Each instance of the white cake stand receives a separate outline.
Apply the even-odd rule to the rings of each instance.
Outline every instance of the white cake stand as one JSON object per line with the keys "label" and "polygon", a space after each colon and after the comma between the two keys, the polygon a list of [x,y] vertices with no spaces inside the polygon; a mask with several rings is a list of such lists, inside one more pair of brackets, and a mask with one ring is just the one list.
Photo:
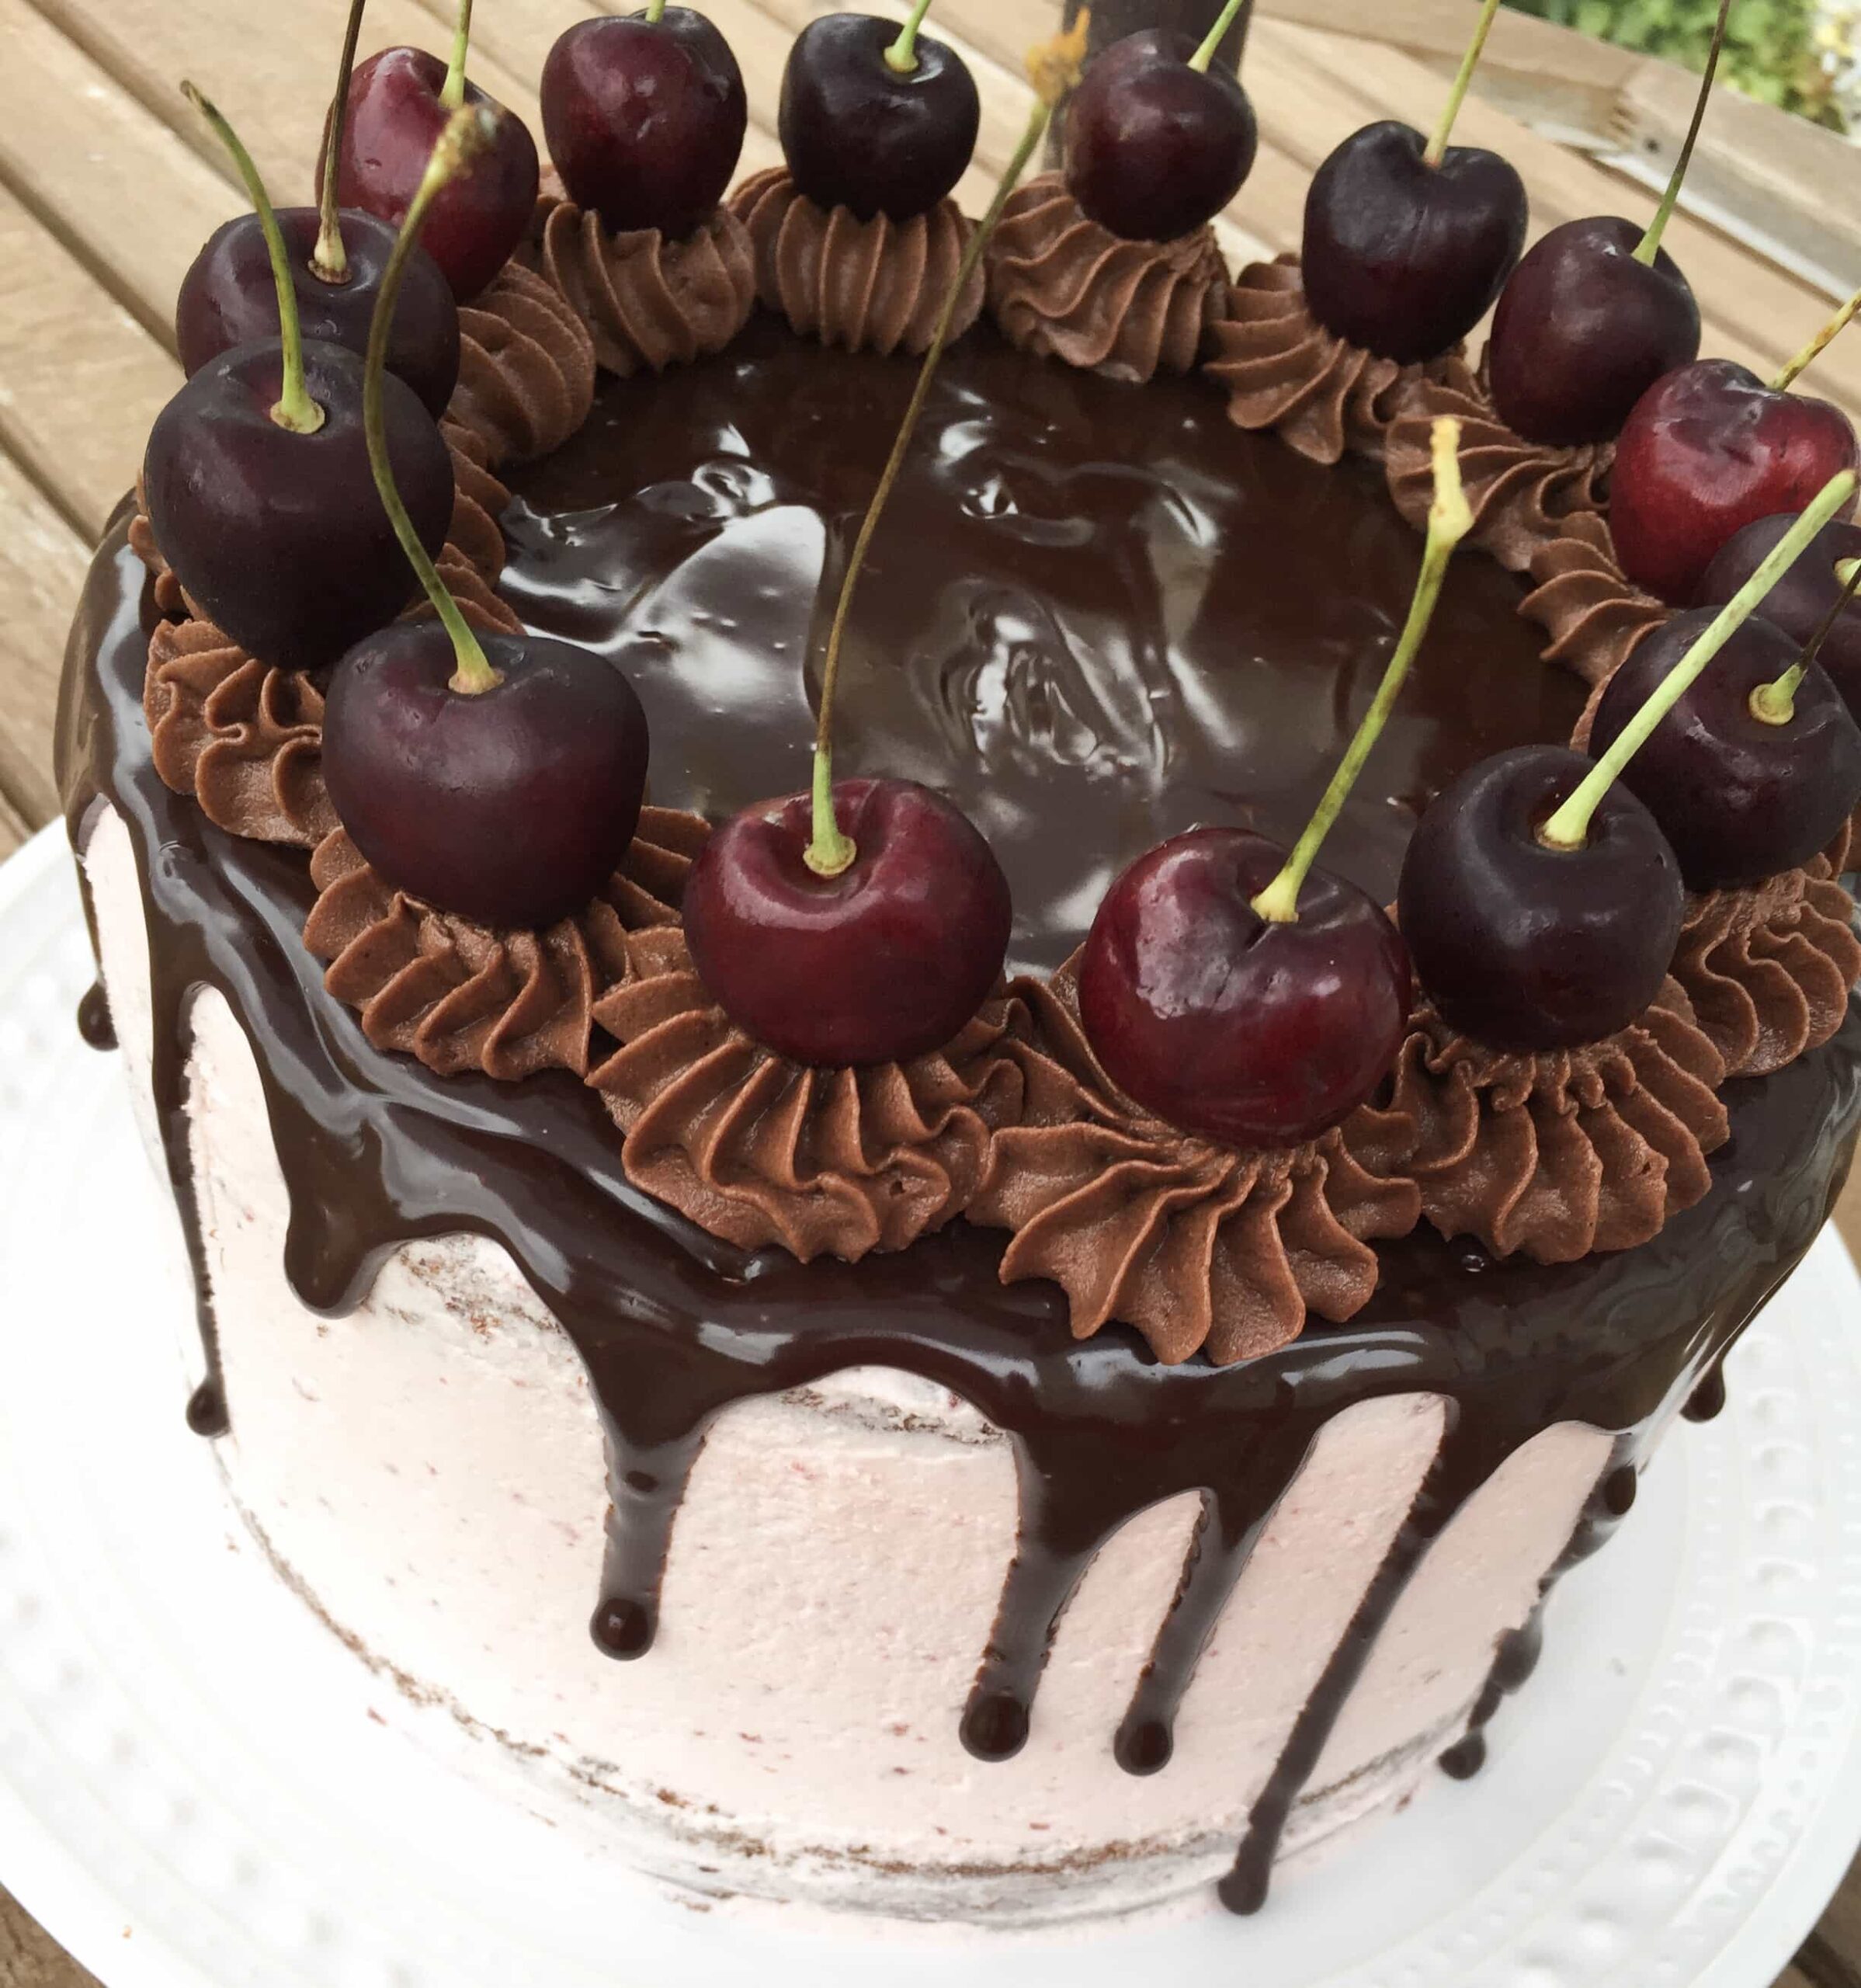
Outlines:
{"label": "white cake stand", "polygon": [[1727,1413],[1668,1444],[1620,1535],[1557,1591],[1540,1673],[1495,1722],[1489,1769],[1466,1786],[1435,1779],[1404,1817],[1280,1879],[1265,1913],[1240,1921],[1217,1912],[1075,1937],[928,1935],[680,1901],[579,1852],[536,1819],[484,1795],[370,1715],[385,1691],[268,1573],[225,1499],[209,1447],[185,1430],[169,1315],[189,1305],[171,1218],[134,1139],[116,1061],[80,1044],[71,1018],[91,970],[68,857],[49,833],[0,871],[0,1880],[110,1988],[804,1988],[854,1984],[1130,1988],[1133,1981],[1277,1988],[1767,1988],[1834,1889],[1861,1834],[1861,1281],[1828,1236],[1734,1358]]}

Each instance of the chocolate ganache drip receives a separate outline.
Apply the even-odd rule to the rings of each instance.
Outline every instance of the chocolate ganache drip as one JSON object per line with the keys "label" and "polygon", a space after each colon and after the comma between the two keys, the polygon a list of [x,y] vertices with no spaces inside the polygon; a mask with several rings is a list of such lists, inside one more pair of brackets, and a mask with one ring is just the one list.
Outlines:
{"label": "chocolate ganache drip", "polygon": [[1439,373],[1447,362],[1403,365],[1354,346],[1320,324],[1306,303],[1297,257],[1290,255],[1245,267],[1231,285],[1225,307],[1212,326],[1207,371],[1227,390],[1230,418],[1241,429],[1275,433],[1290,446],[1318,463],[1335,464],[1347,451],[1380,461],[1389,429],[1411,389]]}
{"label": "chocolate ganache drip", "polygon": [[[783,315],[796,333],[845,350],[920,355],[926,350],[974,226],[947,197],[928,212],[899,222],[881,212],[864,222],[845,207],[825,210],[799,192],[786,169],[777,166],[754,175],[732,191],[729,204],[746,231],[753,255],[756,293],[765,307]],[[951,322],[952,339],[967,331],[981,311],[984,276],[980,268],[972,276]]]}
{"label": "chocolate ganache drip", "polygon": [[[1168,1758],[1174,1710],[1252,1546],[1325,1423],[1355,1402],[1422,1392],[1453,1404],[1430,1481],[1256,1799],[1227,1901],[1258,1905],[1280,1835],[1390,1610],[1453,1516],[1522,1443],[1565,1419],[1614,1432],[1618,1482],[1788,1272],[1821,1224],[1861,1122],[1861,1024],[1766,1080],[1727,1086],[1731,1127],[1705,1194],[1639,1249],[1564,1264],[1477,1263],[1425,1227],[1377,1249],[1382,1274],[1360,1311],[1249,1361],[1161,1362],[1122,1325],[1075,1341],[1064,1293],[1044,1277],[1002,1284],[1002,1237],[965,1220],[855,1263],[735,1249],[638,1189],[601,1098],[563,1070],[508,1085],[467,1069],[447,1079],[372,1043],[300,938],[317,895],[302,850],[227,835],[155,773],[141,704],[155,603],[119,520],[98,555],[75,630],[60,725],[60,774],[76,843],[106,805],[127,825],[150,922],[155,1099],[212,1345],[186,1107],[189,1012],[197,989],[216,989],[252,1041],[291,1208],[284,1268],[305,1303],[335,1313],[356,1302],[387,1253],[420,1236],[477,1232],[505,1249],[582,1354],[609,1439],[613,1514],[595,1628],[604,1649],[637,1656],[652,1644],[662,1562],[686,1476],[713,1418],[732,1403],[862,1365],[901,1366],[969,1400],[1014,1446],[1022,1498],[1019,1541],[963,1730],[977,1752],[1005,1754],[1027,1735],[1053,1625],[1098,1548],[1137,1512],[1185,1492],[1201,1496],[1205,1523],[1117,1742],[1133,1771]],[[1414,551],[1363,479],[1234,433],[1202,383],[1161,379],[1141,396],[1063,369],[1030,369],[981,334],[953,351],[891,516],[915,554],[862,596],[849,679],[854,735],[883,742],[889,768],[939,779],[990,830],[1021,908],[1016,964],[1051,967],[1078,942],[1079,913],[1128,858],[1190,819],[1244,818],[1284,836],[1298,828],[1409,592]],[[795,663],[809,631],[783,604],[814,596],[836,533],[858,510],[911,381],[872,355],[835,360],[753,325],[724,367],[611,387],[587,433],[522,486],[502,523],[513,549],[502,587],[531,625],[592,642],[627,663],[649,707],[661,801],[710,812],[798,781],[813,730]],[[1332,836],[1336,865],[1387,897],[1410,820],[1444,777],[1477,753],[1568,731],[1575,695],[1531,662],[1500,575],[1460,563],[1440,610],[1452,668],[1419,660],[1406,711]],[[1327,584],[1327,547],[1349,534],[1359,585],[1347,603]],[[191,1419],[224,1426],[212,1378]]]}
{"label": "chocolate ganache drip", "polygon": [[1114,235],[1083,213],[1057,172],[1033,178],[1011,196],[984,256],[991,313],[1005,336],[1019,348],[1129,381],[1147,381],[1161,370],[1181,373],[1192,370],[1227,297],[1228,273],[1210,226],[1165,244],[1134,242]]}

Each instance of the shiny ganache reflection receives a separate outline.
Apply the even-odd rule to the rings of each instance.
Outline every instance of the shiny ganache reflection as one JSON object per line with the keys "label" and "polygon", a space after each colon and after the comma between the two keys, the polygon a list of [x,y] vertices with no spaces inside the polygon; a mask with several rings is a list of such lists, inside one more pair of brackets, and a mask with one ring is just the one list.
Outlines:
{"label": "shiny ganache reflection", "polygon": [[[1158,380],[1139,389],[1023,356],[980,331],[950,353],[860,584],[838,697],[836,771],[911,777],[948,794],[987,834],[1009,874],[1017,910],[1012,964],[1048,970],[1073,949],[1116,871],[1162,837],[1203,822],[1247,823],[1286,841],[1297,836],[1376,686],[1409,604],[1420,545],[1363,465],[1326,470],[1226,420],[1220,394],[1199,381]],[[622,662],[648,709],[654,800],[715,815],[807,784],[815,670],[842,566],[912,385],[913,367],[871,355],[822,356],[764,319],[719,360],[649,380],[606,382],[583,433],[540,467],[515,475],[503,593],[533,627],[591,645]],[[1509,745],[1567,737],[1582,704],[1579,686],[1539,662],[1534,633],[1517,620],[1518,583],[1471,554],[1456,563],[1416,670],[1327,849],[1326,862],[1387,900],[1418,810],[1470,759]]]}

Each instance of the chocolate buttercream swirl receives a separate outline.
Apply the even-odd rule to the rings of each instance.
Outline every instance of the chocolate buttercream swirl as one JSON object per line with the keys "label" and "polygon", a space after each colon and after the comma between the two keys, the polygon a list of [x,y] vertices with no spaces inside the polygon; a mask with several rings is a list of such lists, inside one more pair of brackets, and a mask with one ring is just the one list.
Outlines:
{"label": "chocolate buttercream swirl", "polygon": [[595,373],[593,337],[568,298],[543,275],[513,259],[479,297],[460,308],[461,357],[459,381],[446,411],[446,419],[477,436],[486,447],[485,467],[491,470],[549,454],[581,429],[592,408]]}
{"label": "chocolate buttercream swirl", "polygon": [[192,620],[158,622],[150,638],[143,698],[156,771],[172,791],[194,796],[207,818],[222,829],[253,839],[312,848],[335,825],[321,772],[321,695],[307,676],[269,666],[248,655],[210,622]]}
{"label": "chocolate buttercream swirl", "polygon": [[1392,1097],[1387,1108],[1361,1108],[1344,1127],[1345,1144],[1371,1173],[1412,1179],[1429,1222],[1447,1236],[1472,1236],[1498,1256],[1520,1252],[1539,1263],[1572,1262],[1592,1252],[1631,1249],[1653,1238],[1671,1216],[1701,1199],[1711,1183],[1706,1156],[1729,1137],[1727,1115],[1717,1093],[1725,1068],[1679,985],[1670,978],[1654,1005],[1630,1027],[1593,1045],[1536,1055],[1498,1051],[1454,1032],[1426,1003],[1419,1008],[1398,1058]]}
{"label": "chocolate buttercream swirl", "polygon": [[498,520],[510,500],[510,492],[489,469],[489,446],[484,437],[449,415],[440,425],[452,460],[455,485],[454,506],[447,533],[448,543],[488,585],[495,584],[502,571],[507,551]]}
{"label": "chocolate buttercream swirl", "polygon": [[1846,1015],[1850,992],[1861,976],[1861,944],[1853,928],[1855,904],[1824,857],[1809,867],[1783,872],[1753,888],[1720,891],[1690,898],[1672,971],[1691,1000],[1700,1026],[1721,1055],[1731,1076],[1766,1076],[1831,1038]]}
{"label": "chocolate buttercream swirl", "polygon": [[592,336],[594,356],[599,367],[622,378],[647,369],[656,373],[724,349],[746,322],[756,301],[754,257],[742,224],[727,206],[720,206],[686,238],[668,241],[658,229],[609,233],[597,214],[562,199],[540,210],[536,252],[542,274],[569,303]]}
{"label": "chocolate buttercream swirl", "polygon": [[999,990],[944,1049],[909,1062],[863,1068],[811,1069],[772,1054],[737,1027],[714,1003],[693,966],[681,928],[662,927],[627,936],[627,972],[596,1003],[594,1018],[620,1045],[589,1077],[623,1135],[623,1159],[630,1180],[711,1233],[745,1249],[777,1244],[804,1262],[824,1254],[855,1261],[873,1251],[898,1251],[963,1211],[986,1163],[991,1129],[1019,1113],[1022,1078],[1005,1046],[1019,1017],[1017,1004]]}
{"label": "chocolate buttercream swirl", "polygon": [[151,575],[152,597],[158,613],[167,619],[179,619],[199,612],[162,554],[143,505],[141,477],[137,477],[137,508],[127,529],[127,544]]}
{"label": "chocolate buttercream swirl", "polygon": [[328,962],[324,985],[331,994],[358,1011],[366,1036],[376,1048],[411,1055],[441,1076],[472,1069],[507,1082],[557,1068],[585,1077],[590,1064],[594,1005],[606,987],[627,974],[629,931],[673,925],[685,872],[708,831],[696,816],[650,808],[643,811],[638,833],[605,895],[579,914],[538,931],[498,931],[445,912],[397,890],[373,871],[340,828],[321,843],[311,857],[311,876],[320,892],[305,924],[304,940],[313,955]]}
{"label": "chocolate buttercream swirl", "polygon": [[1229,297],[1229,274],[1210,227],[1161,244],[1128,241],[1107,231],[1083,213],[1057,172],[1032,179],[1011,196],[986,252],[989,303],[996,322],[1011,343],[1021,349],[1132,382],[1148,380],[1160,367],[1183,374],[1193,369]]}
{"label": "chocolate buttercream swirl", "polygon": [[[734,190],[728,200],[751,244],[756,293],[764,306],[783,315],[798,335],[817,338],[825,346],[919,355],[925,352],[974,227],[948,198],[926,213],[900,222],[882,213],[863,222],[845,207],[825,210],[799,192],[786,169],[776,166],[753,176]],[[984,298],[984,276],[979,268],[967,285],[952,322],[952,338],[967,330],[980,314]]]}
{"label": "chocolate buttercream swirl", "polygon": [[1088,1338],[1113,1319],[1136,1327],[1161,1361],[1174,1364],[1200,1350],[1217,1365],[1264,1355],[1298,1336],[1311,1311],[1336,1322],[1350,1318],[1370,1297],[1379,1274],[1371,1239],[1406,1234],[1418,1219],[1419,1197],[1404,1177],[1375,1178],[1356,1162],[1335,1131],[1293,1149],[1240,1151],[1182,1131],[1155,1118],[1122,1093],[1099,1064],[1078,1019],[1072,961],[1048,983],[1016,982],[1036,1026],[1008,1046],[1026,1074],[1026,1100],[1016,1120],[998,1130],[969,1219],[1014,1232],[1000,1264],[1003,1282],[1045,1276],[1067,1291],[1075,1338]]}
{"label": "chocolate buttercream swirl", "polygon": [[[1660,601],[1628,582],[1616,559],[1606,520],[1599,512],[1578,512],[1564,519],[1557,535],[1540,544],[1531,554],[1528,570],[1534,585],[1519,604],[1520,615],[1547,630],[1550,639],[1543,652],[1546,659],[1562,664],[1596,690],[1606,685],[1644,635],[1666,620],[1669,611]],[[1587,739],[1587,713],[1582,736]]]}
{"label": "chocolate buttercream swirl", "polygon": [[1565,448],[1533,443],[1518,436],[1498,417],[1482,375],[1457,359],[1406,394],[1384,441],[1388,487],[1399,512],[1419,530],[1424,527],[1432,497],[1431,436],[1434,420],[1450,415],[1461,422],[1460,461],[1465,492],[1475,521],[1470,538],[1511,571],[1526,572],[1539,549],[1565,533],[1574,516],[1599,511],[1613,451],[1613,442]]}
{"label": "chocolate buttercream swirl", "polygon": [[1335,464],[1347,450],[1380,461],[1387,431],[1408,391],[1440,370],[1446,361],[1404,365],[1352,344],[1320,324],[1306,304],[1298,259],[1290,255],[1245,267],[1231,287],[1225,309],[1211,328],[1212,353],[1203,369],[1227,390],[1230,419],[1245,430],[1275,432],[1302,455],[1322,464]]}

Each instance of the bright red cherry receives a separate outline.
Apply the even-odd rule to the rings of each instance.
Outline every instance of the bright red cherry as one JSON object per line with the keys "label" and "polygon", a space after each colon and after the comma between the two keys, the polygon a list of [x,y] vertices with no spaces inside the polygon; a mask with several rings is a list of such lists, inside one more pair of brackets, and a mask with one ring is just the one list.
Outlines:
{"label": "bright red cherry", "polygon": [[1207,827],[1174,837],[1139,858],[1115,881],[1097,912],[1078,965],[1081,1022],[1106,1072],[1137,1103],[1182,1130],[1238,1148],[1291,1148],[1319,1136],[1368,1097],[1393,1065],[1409,1011],[1410,971],[1403,942],[1380,906],[1353,885],[1320,869],[1310,871],[1300,892],[1297,919],[1276,923],[1263,917],[1252,902],[1283,871],[1287,852],[1251,830]]}
{"label": "bright red cherry", "polygon": [[1648,264],[1636,259],[1644,231],[1624,219],[1598,217],[1568,222],[1550,231],[1523,256],[1499,297],[1489,351],[1491,388],[1498,412],[1509,426],[1528,440],[1557,447],[1597,443],[1616,436],[1638,400],[1657,380],[1696,356],[1701,332],[1699,308],[1686,279],[1663,249]]}
{"label": "bright red cherry", "polygon": [[641,15],[599,16],[574,24],[557,39],[545,63],[540,89],[546,141],[570,196],[581,207],[598,210],[607,227],[616,232],[654,229],[675,240],[688,236],[716,207],[734,173],[747,123],[746,97],[740,68],[724,36],[706,16],[686,6],[669,6]]}
{"label": "bright red cherry", "polygon": [[[1852,711],[1861,718],[1861,599],[1845,596],[1851,562],[1861,559],[1861,526],[1835,522],[1823,527],[1765,596],[1763,615],[1800,645],[1813,640],[1832,610],[1836,615],[1818,652],[1817,660],[1834,681]],[[1702,601],[1723,604],[1746,584],[1796,521],[1793,516],[1782,513],[1745,526],[1729,539],[1710,565],[1700,591]]]}
{"label": "bright red cherry", "polygon": [[[1812,662],[1791,694],[1787,721],[1770,721],[1753,703],[1754,693],[1783,677],[1799,660],[1800,645],[1763,617],[1753,615],[1732,634],[1708,668],[1684,692],[1625,767],[1620,779],[1647,807],[1675,853],[1686,887],[1696,893],[1748,885],[1807,862],[1828,844],[1861,801],[1861,731],[1826,672]],[[1605,690],[1594,717],[1589,749],[1598,756],[1608,749],[1654,690],[1716,617],[1715,607],[1682,612],[1640,641]]]}
{"label": "bright red cherry", "polygon": [[686,935],[700,978],[731,1020],[769,1049],[807,1065],[835,1067],[907,1061],[948,1044],[975,1013],[1001,974],[1012,920],[1009,885],[992,850],[969,819],[942,797],[911,781],[863,778],[834,785],[834,810],[857,852],[850,866],[834,877],[820,876],[804,860],[813,831],[812,797],[801,794],[748,809],[727,821],[709,840],[686,880],[683,902]]}
{"label": "bright red cherry", "polygon": [[[279,335],[277,291],[263,228],[256,214],[245,214],[224,223],[209,239],[182,280],[175,315],[176,346],[184,369],[189,376],[232,346]],[[321,223],[318,209],[294,207],[278,211],[304,336],[345,346],[360,357],[366,351],[375,301],[395,238],[395,229],[370,214],[353,208],[340,214],[341,236],[348,260],[345,279],[339,283],[324,280],[312,266]],[[417,250],[408,263],[394,315],[388,369],[410,384],[435,418],[443,412],[457,381],[460,350],[457,308],[446,278],[429,255]]]}
{"label": "bright red cherry", "polygon": [[[450,113],[441,98],[449,72],[446,63],[422,50],[401,46],[384,50],[357,67],[351,82],[338,178],[338,196],[344,207],[360,207],[397,226],[402,222]],[[532,220],[540,177],[535,141],[522,121],[468,81],[464,86],[464,103],[489,106],[498,116],[497,135],[470,173],[450,183],[424,229],[421,244],[445,273],[459,301],[468,301],[488,285],[513,252]]]}
{"label": "bright red cherry", "polygon": [[900,222],[928,211],[949,194],[970,162],[979,124],[979,96],[968,66],[947,44],[913,33],[904,67],[897,66],[902,37],[898,23],[856,12],[821,15],[804,28],[790,49],[783,77],[778,129],[789,169],[800,193],[825,210],[844,206],[863,221],[882,212]]}
{"label": "bright red cherry", "polygon": [[1609,523],[1617,554],[1628,578],[1672,603],[1685,604],[1697,599],[1707,569],[1721,547],[1740,527],[1776,513],[1798,512],[1836,472],[1861,464],[1855,429],[1845,415],[1827,401],[1768,387],[1744,366],[1724,360],[1704,360],[1682,367],[1654,383],[1636,404],[1619,439],[1609,485]]}
{"label": "bright red cherry", "polygon": [[1068,103],[1065,127],[1066,183],[1084,213],[1114,234],[1131,240],[1171,241],[1192,232],[1212,219],[1233,199],[1253,167],[1259,130],[1251,103],[1236,77],[1207,64],[1214,35],[1200,48],[1186,36],[1163,29],[1146,29],[1113,43],[1092,61]]}
{"label": "bright red cherry", "polygon": [[1552,848],[1539,832],[1592,770],[1592,760],[1564,747],[1519,747],[1478,763],[1450,784],[1429,807],[1408,846],[1398,890],[1398,918],[1422,987],[1450,1027],[1498,1048],[1533,1053],[1599,1041],[1625,1027],[1653,1002],[1670,967],[1684,916],[1685,891],[1678,863],[1649,809],[1618,781],[1602,795],[1580,849]]}

